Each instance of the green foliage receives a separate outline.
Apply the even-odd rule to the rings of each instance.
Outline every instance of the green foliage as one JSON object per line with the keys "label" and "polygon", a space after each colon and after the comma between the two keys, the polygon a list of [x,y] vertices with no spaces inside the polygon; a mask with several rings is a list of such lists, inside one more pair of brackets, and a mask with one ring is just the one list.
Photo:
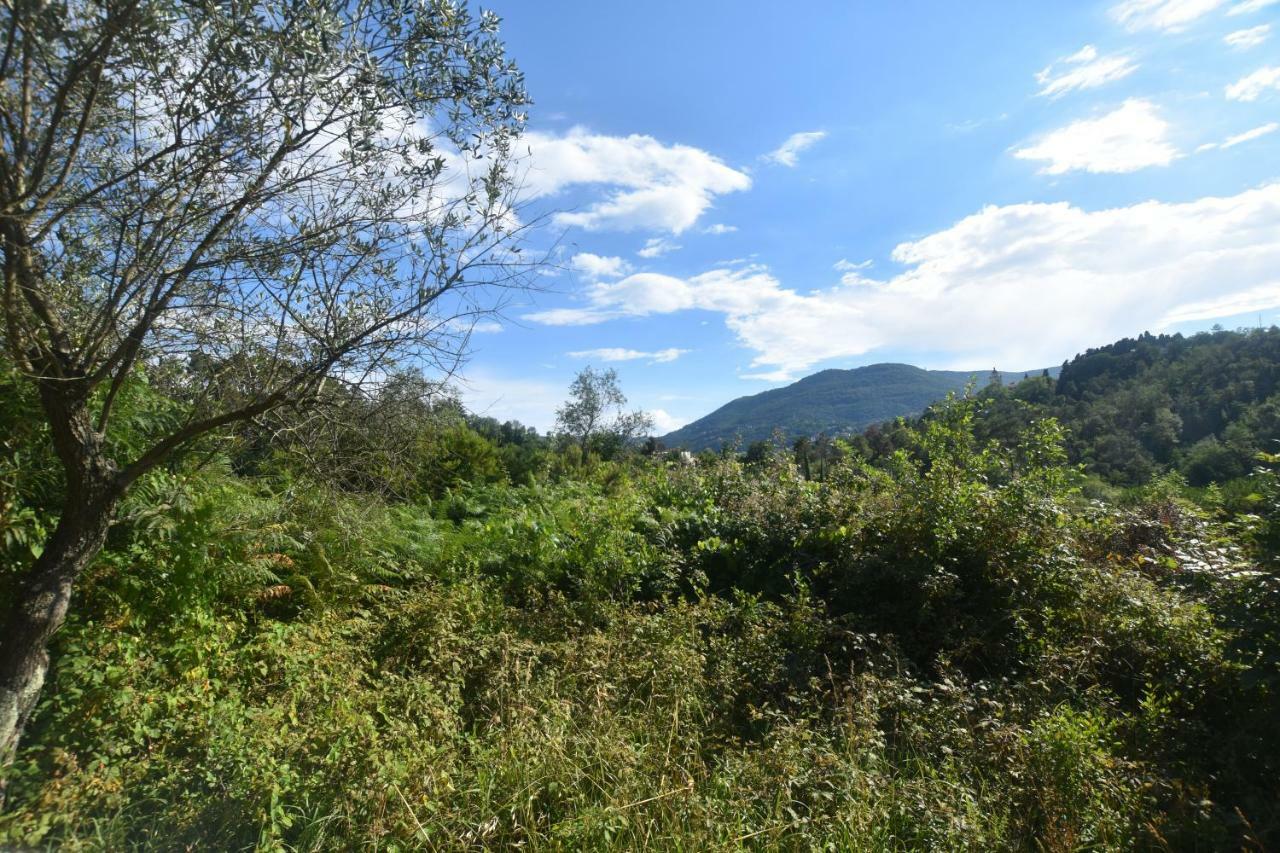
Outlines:
{"label": "green foliage", "polygon": [[[553,454],[515,486],[501,473],[504,447],[548,452],[518,430],[481,422],[424,433],[439,441],[422,458],[456,474],[410,501],[316,481],[278,457],[249,478],[218,457],[191,459],[142,483],[82,588],[75,614],[57,640],[49,686],[9,781],[11,809],[0,817],[0,844],[86,849],[471,849],[1233,849],[1274,844],[1280,835],[1274,745],[1280,738],[1280,586],[1275,583],[1277,480],[1272,456],[1263,459],[1247,494],[1198,494],[1173,475],[1101,502],[1068,457],[1070,439],[1054,419],[1024,419],[1012,441],[986,435],[984,398],[952,401],[909,431],[911,440],[874,463],[847,451],[816,477],[793,452],[711,455],[694,464],[658,455],[589,465]],[[35,467],[12,468],[25,506],[42,507]]]}
{"label": "green foliage", "polygon": [[1122,485],[1139,485],[1161,470],[1177,469],[1195,486],[1226,482],[1247,475],[1254,455],[1280,434],[1280,328],[1234,332],[1201,333],[1190,337],[1144,335],[1088,351],[1064,365],[1056,383],[1044,378],[1026,380],[1004,389],[990,387],[983,393],[989,407],[982,428],[983,433],[1005,440],[1025,417],[1054,416],[1068,428],[1067,448],[1071,458],[1108,481]]}
{"label": "green foliage", "polygon": [[569,391],[570,397],[557,411],[557,431],[567,440],[576,442],[583,454],[594,453],[604,459],[614,459],[634,441],[653,427],[652,417],[639,410],[629,413],[625,411],[626,398],[621,390],[615,369],[596,371],[589,366],[577,373]]}

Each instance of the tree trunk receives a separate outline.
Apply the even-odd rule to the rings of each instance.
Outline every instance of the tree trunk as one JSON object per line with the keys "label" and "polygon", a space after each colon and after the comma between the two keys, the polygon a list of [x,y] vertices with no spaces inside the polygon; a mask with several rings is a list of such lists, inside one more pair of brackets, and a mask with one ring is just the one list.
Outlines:
{"label": "tree trunk", "polygon": [[4,806],[5,781],[25,725],[41,692],[49,664],[47,645],[64,622],[75,581],[102,549],[118,499],[106,483],[96,488],[76,491],[83,500],[69,499],[57,526],[41,555],[18,585],[0,634],[0,809]]}

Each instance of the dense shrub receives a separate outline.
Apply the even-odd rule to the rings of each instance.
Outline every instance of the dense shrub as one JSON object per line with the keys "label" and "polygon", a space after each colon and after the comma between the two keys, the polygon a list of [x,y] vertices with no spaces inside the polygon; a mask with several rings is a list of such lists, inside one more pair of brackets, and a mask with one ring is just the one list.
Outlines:
{"label": "dense shrub", "polygon": [[[748,466],[724,455],[690,466],[656,457],[596,465],[582,458],[555,462],[524,486],[464,477],[417,503],[350,493],[283,469],[243,478],[215,456],[156,475],[132,499],[58,639],[50,682],[10,780],[10,809],[0,817],[0,844],[86,849],[470,849],[1235,849],[1275,844],[1280,827],[1276,764],[1280,589],[1275,580],[1276,477],[1264,466],[1243,501],[1253,512],[1229,516],[1218,499],[1168,477],[1110,503],[1088,498],[1054,421],[1027,423],[1011,446],[986,440],[979,401],[959,401],[924,422],[908,445],[871,465],[854,453],[830,464],[821,480],[805,477],[793,454],[758,454]],[[38,477],[22,474],[14,503],[43,518]],[[24,559],[16,537],[6,559]]]}

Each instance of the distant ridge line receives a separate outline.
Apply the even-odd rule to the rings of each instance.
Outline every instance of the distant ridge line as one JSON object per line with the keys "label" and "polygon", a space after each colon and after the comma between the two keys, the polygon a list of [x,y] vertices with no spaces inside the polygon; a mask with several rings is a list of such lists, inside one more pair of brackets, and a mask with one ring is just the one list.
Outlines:
{"label": "distant ridge line", "polygon": [[[963,391],[972,381],[982,388],[991,380],[991,371],[958,371],[930,370],[903,363],[881,363],[850,369],[827,369],[801,379],[789,385],[738,398],[660,439],[668,447],[695,450],[716,449],[739,438],[745,444],[769,438],[778,429],[788,437],[812,436],[822,432],[832,436],[860,433],[870,425],[920,413],[950,393]],[[1047,369],[1052,377],[1061,370],[1055,367],[1023,371],[998,371],[1007,382],[1020,381],[1024,375],[1040,375]]]}

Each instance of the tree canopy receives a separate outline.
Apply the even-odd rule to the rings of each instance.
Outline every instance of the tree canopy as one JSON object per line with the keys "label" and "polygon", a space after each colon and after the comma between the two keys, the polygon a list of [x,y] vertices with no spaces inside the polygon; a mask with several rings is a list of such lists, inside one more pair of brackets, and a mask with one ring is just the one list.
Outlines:
{"label": "tree canopy", "polygon": [[625,408],[627,400],[621,389],[616,371],[612,368],[599,372],[588,366],[579,372],[570,386],[570,397],[557,411],[557,431],[577,442],[583,453],[594,450],[606,456],[611,455],[653,427],[652,418],[642,411],[627,412]]}
{"label": "tree canopy", "polygon": [[[306,406],[323,399],[326,386],[376,384],[404,363],[446,374],[464,353],[473,318],[500,307],[505,289],[522,282],[515,189],[507,164],[527,101],[520,72],[505,56],[496,17],[443,0],[180,2],[173,0],[17,1],[0,10],[0,241],[3,253],[3,342],[10,362],[35,388],[63,472],[67,507],[5,619],[6,642],[0,657],[0,762],[7,762],[47,665],[43,647],[63,619],[75,579],[98,550],[120,500],[135,482],[203,434],[289,405]],[[177,404],[123,444],[115,414],[129,384],[142,380]]]}

